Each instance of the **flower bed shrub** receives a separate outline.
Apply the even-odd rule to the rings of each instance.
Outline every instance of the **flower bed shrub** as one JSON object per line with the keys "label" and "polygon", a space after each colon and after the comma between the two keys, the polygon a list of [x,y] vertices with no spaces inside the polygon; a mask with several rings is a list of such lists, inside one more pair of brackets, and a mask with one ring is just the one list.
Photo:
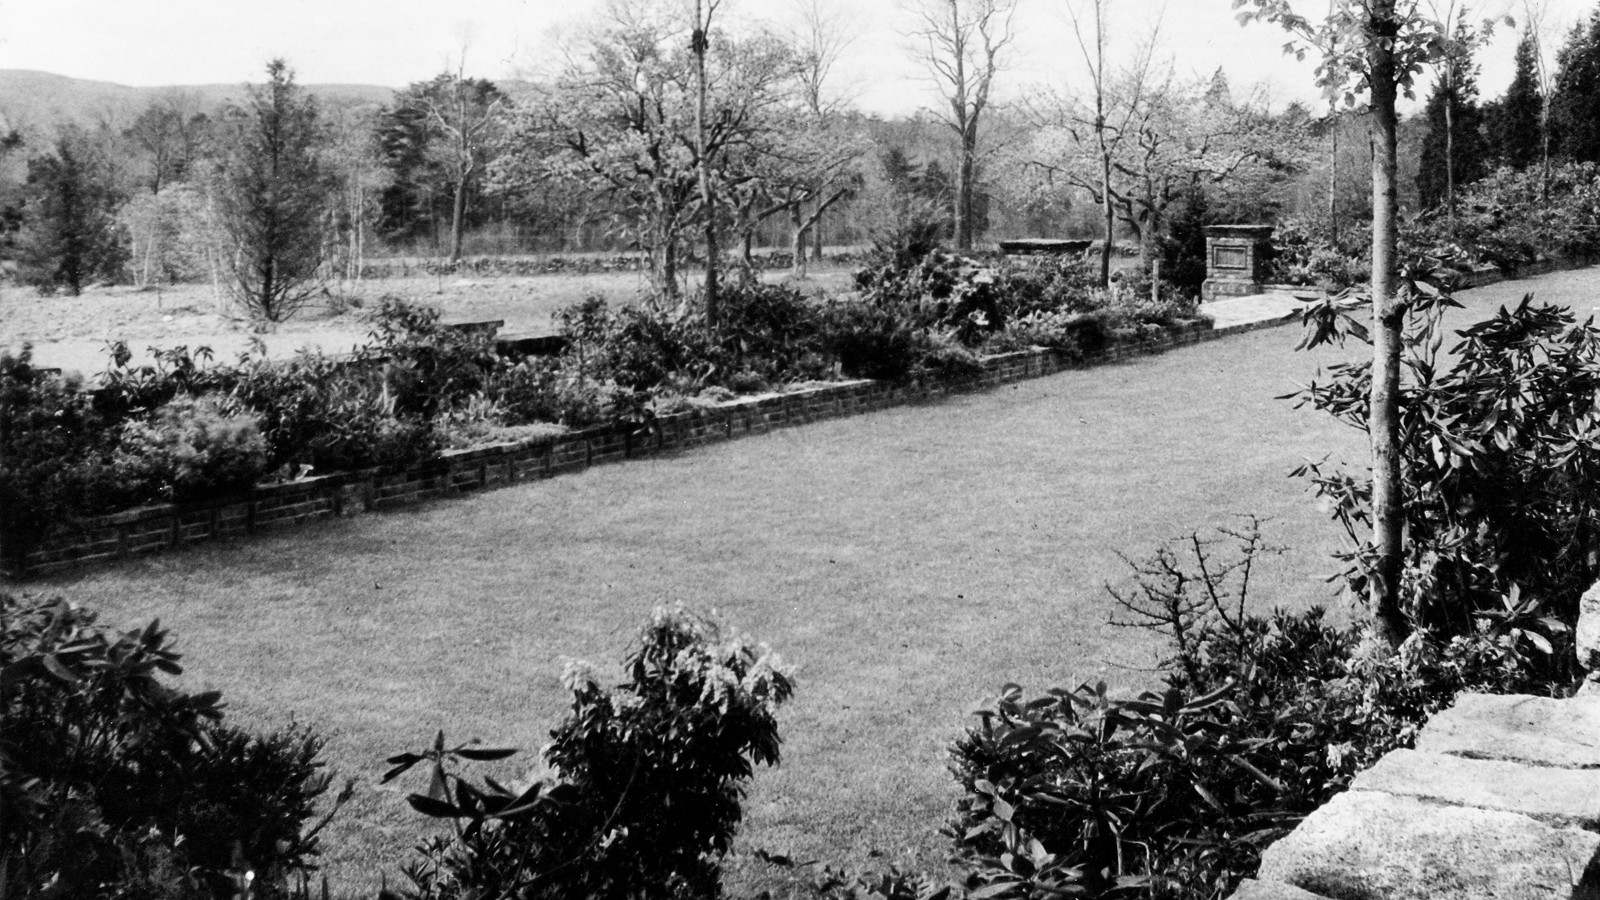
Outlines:
{"label": "flower bed shrub", "polygon": [[445,326],[436,311],[387,296],[372,308],[370,340],[345,359],[308,352],[277,362],[247,353],[235,364],[218,364],[206,348],[157,350],[151,363],[131,366],[132,354],[120,343],[110,345],[111,361],[93,392],[10,357],[0,368],[5,401],[0,417],[7,454],[0,461],[0,530],[8,557],[19,559],[62,522],[156,500],[191,500],[237,489],[266,476],[284,479],[370,469],[400,470],[434,458],[440,450],[610,422],[648,430],[653,416],[689,405],[843,375],[888,380],[963,383],[981,372],[980,354],[1042,345],[1089,357],[1115,340],[1146,340],[1186,321],[1193,307],[1184,300],[1150,303],[1133,284],[1107,291],[1089,286],[1082,264],[1064,261],[992,266],[933,251],[899,268],[886,264],[863,275],[864,295],[820,304],[788,287],[733,283],[723,292],[720,327],[709,331],[697,297],[671,309],[647,305],[614,310],[594,296],[557,313],[559,356],[500,356],[487,335]]}

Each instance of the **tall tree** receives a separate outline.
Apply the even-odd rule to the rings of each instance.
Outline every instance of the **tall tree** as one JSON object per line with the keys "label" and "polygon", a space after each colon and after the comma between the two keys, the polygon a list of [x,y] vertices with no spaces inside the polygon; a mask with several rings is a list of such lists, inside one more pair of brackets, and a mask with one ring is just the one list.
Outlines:
{"label": "tall tree", "polygon": [[695,99],[694,108],[694,161],[702,210],[705,259],[704,296],[706,324],[709,330],[716,331],[720,325],[719,282],[720,257],[718,241],[717,197],[712,184],[713,161],[710,157],[711,148],[707,117],[708,85],[707,61],[711,29],[722,0],[692,0],[694,15],[690,40],[690,47],[694,62]]}
{"label": "tall tree", "polygon": [[147,167],[141,179],[144,187],[152,194],[159,194],[163,188],[188,178],[191,169],[200,156],[209,122],[207,117],[199,111],[199,100],[194,94],[180,92],[168,92],[152,101],[125,131],[124,135],[144,157]]}
{"label": "tall tree", "polygon": [[77,296],[85,285],[96,279],[113,280],[121,276],[127,253],[123,232],[114,214],[123,198],[104,135],[96,136],[73,124],[61,128],[50,153],[30,158],[23,197],[19,268],[22,279],[45,290],[62,290]]}
{"label": "tall tree", "polygon": [[322,287],[321,267],[327,247],[329,210],[338,187],[322,157],[325,133],[316,102],[295,83],[293,73],[282,59],[274,59],[267,65],[267,83],[249,88],[247,102],[227,108],[218,129],[216,169],[211,191],[219,225],[232,246],[223,263],[233,295],[255,319],[275,324],[291,316]]}
{"label": "tall tree", "polygon": [[[627,237],[647,255],[657,296],[676,303],[681,297],[680,260],[688,235],[708,227],[727,228],[729,216],[713,215],[713,208],[726,208],[731,194],[756,174],[748,165],[751,148],[771,145],[779,112],[793,97],[794,56],[786,46],[769,36],[737,39],[718,29],[709,33],[705,57],[707,93],[703,152],[695,115],[698,91],[697,65],[685,9],[621,0],[607,7],[607,16],[572,54],[572,64],[538,101],[519,106],[509,151],[494,168],[496,191],[524,191],[545,180],[576,186],[605,203]],[[709,179],[714,204],[705,204],[701,173]]]}
{"label": "tall tree", "polygon": [[1498,107],[1497,113],[1489,122],[1493,153],[1499,163],[1521,171],[1541,161],[1544,143],[1544,100],[1538,73],[1536,36],[1530,31],[1519,42],[1515,56],[1515,75]]}
{"label": "tall tree", "polygon": [[[1407,299],[1397,296],[1397,97],[1422,67],[1455,52],[1447,26],[1420,13],[1416,3],[1399,0],[1330,0],[1327,16],[1318,22],[1296,13],[1289,0],[1233,0],[1243,22],[1264,21],[1284,28],[1320,52],[1316,79],[1325,92],[1353,103],[1358,90],[1369,95],[1373,183],[1372,277],[1373,347],[1369,426],[1372,462],[1372,542],[1361,554],[1374,635],[1383,645],[1396,648],[1412,629],[1402,600],[1403,522],[1399,424],[1400,358]],[[1305,48],[1291,44],[1288,50],[1303,55]]]}
{"label": "tall tree", "polygon": [[797,77],[809,132],[817,139],[813,147],[821,151],[831,147],[836,153],[810,156],[817,164],[799,191],[791,192],[794,201],[789,206],[792,230],[792,275],[804,278],[806,241],[809,236],[813,258],[822,261],[822,219],[832,205],[848,198],[863,179],[856,165],[868,152],[865,143],[854,139],[844,120],[851,92],[839,90],[832,75],[844,51],[854,42],[856,33],[847,7],[826,4],[821,0],[798,0],[799,21],[789,38],[797,53]]}
{"label": "tall tree", "polygon": [[990,103],[993,80],[1001,65],[1001,55],[1014,36],[1012,28],[1017,0],[921,0],[915,10],[919,23],[913,34],[919,42],[919,57],[932,75],[944,98],[946,108],[935,112],[954,134],[957,142],[954,207],[955,230],[954,243],[958,250],[971,249],[975,234],[982,120]]}
{"label": "tall tree", "polygon": [[1557,58],[1558,68],[1551,104],[1550,128],[1559,154],[1578,162],[1600,162],[1600,8],[1596,8],[1588,21],[1576,24]]}
{"label": "tall tree", "polygon": [[1080,180],[1079,184],[1090,192],[1100,207],[1104,238],[1100,258],[1100,279],[1103,284],[1110,285],[1111,261],[1117,214],[1114,179],[1116,158],[1134,134],[1133,119],[1146,105],[1144,96],[1153,71],[1152,64],[1157,35],[1153,34],[1136,55],[1136,61],[1121,73],[1111,70],[1107,54],[1109,0],[1086,0],[1081,4],[1066,7],[1089,79],[1090,100],[1084,113],[1074,117],[1077,128],[1070,131],[1075,140],[1085,144],[1092,139],[1096,177]]}
{"label": "tall tree", "polygon": [[469,202],[485,169],[506,116],[507,99],[491,81],[466,77],[460,67],[455,73],[443,73],[428,82],[412,84],[396,98],[396,124],[403,129],[413,129],[405,137],[421,143],[421,153],[434,164],[434,170],[444,177],[451,197],[449,255],[451,264],[460,261]]}
{"label": "tall tree", "polygon": [[[1488,171],[1488,150],[1483,133],[1484,115],[1477,102],[1476,68],[1468,55],[1456,55],[1442,61],[1424,113],[1429,128],[1421,152],[1421,163],[1417,177],[1419,200],[1423,207],[1444,206],[1447,215],[1453,217],[1457,188],[1482,178]],[[1457,43],[1464,48],[1471,46],[1470,35],[1462,31],[1458,20]]]}
{"label": "tall tree", "polygon": [[323,156],[340,187],[340,202],[336,219],[337,229],[343,239],[344,255],[341,278],[359,282],[364,262],[367,232],[380,211],[379,197],[390,184],[391,172],[385,167],[380,138],[384,110],[374,105],[337,110],[329,117],[327,142]]}

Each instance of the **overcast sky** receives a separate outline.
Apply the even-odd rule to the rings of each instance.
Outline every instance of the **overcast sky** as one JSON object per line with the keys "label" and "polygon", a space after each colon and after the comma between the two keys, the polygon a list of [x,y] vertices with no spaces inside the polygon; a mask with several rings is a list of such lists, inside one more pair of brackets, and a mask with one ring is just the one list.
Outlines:
{"label": "overcast sky", "polygon": [[[142,0],[0,0],[0,68],[35,69],[74,77],[141,86],[258,82],[267,58],[286,57],[302,83],[359,83],[402,86],[454,67],[466,37],[467,74],[499,79],[547,66],[559,36],[593,15],[604,0]],[[1113,57],[1130,52],[1160,21],[1159,46],[1180,75],[1207,76],[1221,65],[1237,91],[1264,82],[1276,102],[1316,100],[1310,60],[1299,64],[1281,54],[1286,35],[1262,24],[1240,27],[1233,18],[1231,0],[1112,0]],[[853,15],[855,39],[839,69],[839,84],[851,88],[861,109],[884,114],[905,114],[938,102],[930,84],[911,57],[906,33],[913,21],[902,0],[832,0]],[[1013,94],[1032,85],[1081,83],[1083,68],[1063,12],[1069,0],[1021,0],[1010,66],[996,90]],[[1509,80],[1516,34],[1504,28],[1481,57],[1483,97],[1497,97]],[[728,0],[735,23],[778,22],[792,15],[795,0]],[[1558,46],[1568,29],[1600,0],[1545,0],[1548,39]],[[1483,14],[1512,12],[1521,24],[1524,0],[1468,0]],[[1307,10],[1321,6],[1323,0],[1300,0]]]}

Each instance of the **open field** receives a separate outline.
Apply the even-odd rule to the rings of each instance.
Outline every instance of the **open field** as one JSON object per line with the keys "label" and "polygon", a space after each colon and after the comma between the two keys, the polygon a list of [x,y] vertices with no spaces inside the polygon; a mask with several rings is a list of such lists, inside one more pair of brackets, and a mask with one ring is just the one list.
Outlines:
{"label": "open field", "polygon": [[[558,310],[597,292],[618,306],[632,303],[648,286],[641,273],[607,273],[603,274],[512,277],[412,276],[330,285],[331,294],[312,303],[270,333],[254,334],[248,321],[208,285],[181,285],[162,288],[96,287],[77,297],[40,295],[28,288],[0,283],[0,348],[33,343],[37,363],[89,375],[105,367],[104,343],[112,339],[125,340],[141,359],[147,346],[210,346],[219,359],[231,359],[259,338],[273,356],[288,356],[302,347],[317,347],[329,352],[344,352],[365,339],[369,328],[362,311],[387,294],[440,308],[446,322],[505,320],[504,333],[548,333],[553,331],[552,316]],[[851,271],[830,263],[812,267],[812,276],[796,284],[803,290],[843,291],[850,286]],[[786,272],[764,272],[768,281],[786,280]]]}
{"label": "open field", "polygon": [[[1295,354],[1296,329],[1278,328],[927,405],[840,420],[385,515],[338,521],[253,540],[29,583],[29,591],[64,593],[128,627],[159,616],[185,654],[187,687],[223,689],[233,716],[253,724],[305,721],[327,736],[332,766],[361,780],[360,794],[326,841],[337,886],[369,888],[422,833],[399,795],[376,788],[382,757],[424,743],[434,732],[526,748],[524,768],[566,707],[557,680],[562,655],[614,663],[652,604],[676,600],[720,611],[730,623],[767,641],[799,667],[796,700],[784,710],[785,764],[757,776],[740,845],[855,865],[938,867],[947,844],[936,832],[954,799],[944,753],[971,708],[1012,680],[1033,690],[1102,678],[1121,690],[1146,686],[1156,646],[1147,634],[1110,626],[1103,584],[1124,574],[1118,551],[1137,556],[1191,529],[1227,523],[1237,511],[1271,516],[1270,538],[1293,549],[1260,575],[1254,594],[1259,605],[1328,603],[1336,531],[1285,472],[1306,457],[1361,455],[1359,435],[1276,399],[1340,353]],[[1532,290],[1589,315],[1600,280],[1593,269],[1483,288],[1465,295],[1458,326]],[[758,865],[736,863],[738,884],[764,886]]]}

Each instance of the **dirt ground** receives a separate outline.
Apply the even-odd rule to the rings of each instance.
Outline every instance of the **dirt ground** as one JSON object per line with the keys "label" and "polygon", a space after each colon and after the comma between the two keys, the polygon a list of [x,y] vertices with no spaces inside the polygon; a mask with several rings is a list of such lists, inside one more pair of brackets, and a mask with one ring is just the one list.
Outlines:
{"label": "dirt ground", "polygon": [[[0,347],[15,351],[26,343],[33,346],[35,364],[91,375],[107,366],[106,344],[114,339],[127,342],[137,362],[149,360],[149,347],[209,347],[218,360],[231,361],[259,340],[271,357],[286,357],[305,347],[339,354],[364,341],[370,328],[365,312],[388,295],[439,307],[445,322],[504,321],[500,334],[540,334],[554,331],[552,316],[558,309],[597,293],[616,306],[632,303],[647,289],[647,283],[640,273],[457,278],[424,276],[374,280],[334,287],[289,320],[268,331],[254,330],[242,311],[207,284],[143,288],[98,285],[77,296],[42,296],[30,288],[0,283]],[[849,285],[849,271],[829,267],[798,284],[805,290],[840,291]],[[767,273],[768,281],[784,281],[786,273]]]}

